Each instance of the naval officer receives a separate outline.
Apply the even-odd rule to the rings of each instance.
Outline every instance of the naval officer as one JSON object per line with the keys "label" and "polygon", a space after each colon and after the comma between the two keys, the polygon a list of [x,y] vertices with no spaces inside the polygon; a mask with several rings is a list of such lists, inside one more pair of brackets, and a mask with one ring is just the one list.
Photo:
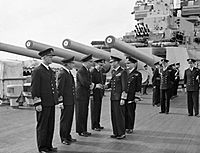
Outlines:
{"label": "naval officer", "polygon": [[160,106],[160,82],[161,78],[160,73],[160,64],[161,63],[158,62],[154,63],[155,68],[153,72],[152,80],[153,90],[152,104],[153,106],[157,105],[155,106]]}
{"label": "naval officer", "polygon": [[94,83],[93,94],[93,100],[91,102],[91,126],[93,130],[97,131],[101,131],[104,127],[103,128],[100,124],[101,112],[102,100],[104,93],[103,85],[104,85],[103,67],[105,60],[103,59],[98,59],[94,61],[95,65],[94,69],[91,71],[92,81]]}
{"label": "naval officer", "polygon": [[171,90],[173,86],[174,80],[174,74],[172,68],[169,66],[168,65],[169,60],[165,59],[161,59],[162,67],[161,72],[160,70],[161,74],[160,90],[161,106],[161,112],[159,113],[164,113],[168,114],[169,113],[170,103],[171,94]]}
{"label": "naval officer", "polygon": [[133,133],[134,126],[135,122],[135,112],[136,108],[135,95],[136,92],[140,92],[141,91],[142,77],[141,73],[137,71],[137,60],[131,57],[127,57],[126,65],[128,73],[128,75],[127,80],[128,80],[126,92],[127,92],[127,97],[125,101],[125,123],[126,133],[130,134]]}
{"label": "naval officer", "polygon": [[113,135],[111,135],[111,138],[123,139],[126,137],[125,134],[125,100],[127,96],[127,93],[125,92],[127,88],[127,73],[119,64],[119,63],[121,60],[120,58],[113,56],[111,56],[110,62],[113,69],[111,73],[112,73],[112,77],[110,81],[105,87],[107,88],[111,88],[111,98],[110,96],[111,104],[111,119],[113,131]]}
{"label": "naval officer", "polygon": [[199,83],[200,71],[199,69],[195,67],[195,64],[196,60],[192,59],[187,59],[189,66],[189,68],[185,70],[184,77],[184,84],[186,84],[187,96],[188,115],[189,116],[193,116],[193,108],[194,110],[195,116],[198,116],[199,114]]}
{"label": "naval officer", "polygon": [[58,150],[52,146],[53,135],[54,131],[55,115],[55,106],[57,103],[58,98],[56,86],[56,79],[54,71],[48,66],[52,63],[52,59],[54,55],[54,50],[51,48],[46,49],[46,50],[39,52],[39,56],[41,56],[42,62],[39,66],[35,68],[32,74],[31,91],[35,108],[36,112],[37,124],[36,129],[37,139],[37,143],[39,152],[43,153],[48,152],[55,152]]}
{"label": "naval officer", "polygon": [[82,63],[82,67],[79,69],[76,75],[77,84],[76,91],[76,102],[75,106],[76,110],[76,132],[81,136],[87,137],[91,135],[91,133],[87,131],[87,127],[88,111],[89,102],[90,98],[91,90],[93,89],[94,85],[95,84],[91,82],[91,76],[90,69],[93,65],[93,63],[92,54],[85,56],[81,59]]}
{"label": "naval officer", "polygon": [[60,138],[62,143],[68,145],[70,145],[71,142],[75,142],[76,140],[77,139],[73,139],[70,133],[71,133],[71,130],[74,112],[75,96],[75,83],[74,78],[71,72],[74,66],[74,56],[66,59],[63,59],[62,62],[64,66],[62,70],[60,72],[58,76],[58,87],[59,105],[60,109],[61,107],[60,126]]}

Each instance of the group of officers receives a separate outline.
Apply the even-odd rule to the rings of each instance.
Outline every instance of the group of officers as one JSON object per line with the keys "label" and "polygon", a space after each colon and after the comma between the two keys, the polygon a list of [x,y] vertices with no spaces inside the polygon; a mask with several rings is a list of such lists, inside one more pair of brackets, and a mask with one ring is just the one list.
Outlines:
{"label": "group of officers", "polygon": [[[179,67],[180,69],[180,63],[176,63],[169,65],[168,64],[169,60],[165,59],[162,59],[161,61],[154,64],[155,68],[153,72],[152,82],[153,88],[153,96],[152,101],[153,106],[157,105],[158,106],[162,105],[161,106],[161,112],[159,113],[164,113],[168,114],[169,112],[170,104],[170,100],[171,100],[176,97],[177,97],[177,90],[179,85],[180,77],[180,72]],[[199,84],[200,80],[199,75],[200,77],[200,71],[197,67],[196,60],[194,59],[187,59],[187,60],[189,67],[185,69],[184,76],[184,85],[186,86],[187,94],[187,100],[188,116],[193,116],[193,109],[194,111],[194,115],[198,117],[199,115]]]}
{"label": "group of officers", "polygon": [[137,71],[137,61],[131,57],[127,57],[126,64],[127,69],[122,68],[119,64],[121,60],[120,58],[113,56],[110,57],[110,63],[112,68],[111,72],[112,76],[109,83],[105,85],[105,77],[104,75],[105,71],[103,67],[105,63],[105,59],[100,59],[94,60],[91,54],[81,58],[82,66],[76,73],[76,82],[71,72],[74,67],[74,57],[62,60],[63,67],[58,76],[57,80],[56,82],[55,72],[48,66],[52,63],[52,59],[54,55],[54,51],[51,47],[38,53],[42,60],[40,65],[34,69],[32,74],[31,91],[36,113],[37,124],[36,128],[37,142],[38,149],[40,153],[51,152],[56,152],[57,148],[52,146],[55,118],[55,105],[58,105],[61,110],[60,121],[60,138],[62,143],[68,145],[77,140],[71,137],[71,130],[75,108],[76,131],[79,136],[87,137],[92,134],[87,130],[87,125],[89,101],[91,108],[91,128],[96,131],[100,131],[105,128],[100,125],[101,109],[103,95],[105,89],[111,89],[111,94],[110,98],[111,102],[111,118],[113,133],[110,137],[117,139],[122,139],[126,137],[125,133],[133,133],[135,118],[135,111],[136,107],[135,98],[135,93],[141,91],[141,87],[142,77],[141,73]]}
{"label": "group of officers", "polygon": [[[111,73],[111,78],[108,84],[105,84],[105,79],[103,67],[105,63],[105,59],[93,59],[92,55],[87,55],[81,59],[82,67],[76,72],[76,82],[71,72],[75,65],[73,57],[62,60],[63,66],[57,78],[54,71],[49,66],[52,62],[54,54],[53,48],[49,48],[38,53],[42,60],[41,64],[35,68],[32,74],[31,91],[36,112],[37,125],[36,127],[37,143],[38,149],[40,153],[51,152],[57,152],[57,148],[52,145],[55,122],[55,105],[58,105],[61,110],[60,121],[60,137],[62,144],[69,145],[77,140],[71,137],[71,130],[75,108],[76,131],[79,136],[88,137],[92,134],[87,129],[88,112],[89,103],[90,101],[91,117],[91,128],[96,131],[100,131],[105,128],[100,123],[102,99],[106,88],[111,90],[110,100],[111,102],[111,119],[113,134],[109,137],[116,139],[123,139],[126,137],[126,133],[129,134],[133,133],[135,118],[136,103],[135,96],[137,92],[141,92],[142,74],[137,71],[137,60],[131,57],[126,57],[126,69],[122,68],[120,64],[121,59],[112,55],[110,58],[110,63],[112,68]],[[153,105],[157,105],[161,104],[161,113],[169,113],[170,100],[172,96],[171,91],[175,81],[175,74],[172,68],[168,66],[168,59],[162,59],[161,62],[161,68],[156,65],[160,65],[160,64],[156,63],[152,82],[153,82],[153,90],[154,100]],[[199,69],[194,67],[195,59],[187,59],[190,66],[185,72],[185,76],[184,78],[187,89],[188,97],[188,111],[190,116],[193,115],[192,111],[194,106],[196,117],[198,114],[198,96],[199,74]],[[158,89],[160,93],[160,97],[158,101]]]}

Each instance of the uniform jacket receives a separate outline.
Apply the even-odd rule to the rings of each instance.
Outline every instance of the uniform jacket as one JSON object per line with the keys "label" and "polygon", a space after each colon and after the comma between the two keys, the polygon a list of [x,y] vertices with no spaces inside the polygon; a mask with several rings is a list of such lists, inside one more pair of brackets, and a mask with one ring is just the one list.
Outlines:
{"label": "uniform jacket", "polygon": [[40,64],[39,66],[35,68],[32,74],[31,90],[32,96],[33,98],[37,97],[41,99],[41,103],[39,103],[43,106],[54,106],[58,101],[58,97],[56,85],[56,81],[55,72],[51,69],[47,70],[44,65]]}
{"label": "uniform jacket", "polygon": [[88,100],[90,96],[90,91],[91,79],[91,75],[89,71],[83,66],[78,70],[76,77],[77,81],[76,94],[76,99],[79,100]]}
{"label": "uniform jacket", "polygon": [[174,74],[174,73],[172,69],[173,68],[168,67],[164,70],[161,70],[161,78],[160,89],[168,89],[172,88],[174,83],[174,77],[175,79]]}
{"label": "uniform jacket", "polygon": [[152,85],[155,86],[160,86],[161,75],[160,75],[158,67],[157,69],[156,67],[153,73],[152,80]]}
{"label": "uniform jacket", "polygon": [[97,88],[96,89],[96,84],[102,84],[103,86],[104,82],[104,80],[103,76],[104,78],[102,70],[99,70],[99,71],[95,68],[94,68],[91,73],[92,81],[94,84],[93,94],[98,93],[96,94],[101,94],[102,97],[103,95],[103,89]]}
{"label": "uniform jacket", "polygon": [[133,101],[135,98],[135,92],[137,92],[141,91],[142,77],[141,73],[139,72],[135,69],[130,73],[128,75],[127,81],[128,79],[127,87],[127,91],[126,89],[127,95],[127,100],[129,101]]}
{"label": "uniform jacket", "polygon": [[63,69],[62,69],[59,74],[58,77],[58,93],[59,97],[61,96],[63,97],[63,101],[62,101],[64,105],[72,105],[74,104],[75,96],[75,85],[74,78],[67,70]]}
{"label": "uniform jacket", "polygon": [[117,71],[112,71],[112,77],[108,85],[108,88],[111,88],[111,100],[121,100],[121,95],[123,91],[126,91],[127,87],[127,73],[124,69],[123,70],[120,66]]}
{"label": "uniform jacket", "polygon": [[199,89],[199,81],[200,73],[199,69],[194,67],[192,71],[189,69],[191,68],[189,68],[185,70],[184,79],[184,84],[186,84],[186,87],[187,91],[198,91]]}

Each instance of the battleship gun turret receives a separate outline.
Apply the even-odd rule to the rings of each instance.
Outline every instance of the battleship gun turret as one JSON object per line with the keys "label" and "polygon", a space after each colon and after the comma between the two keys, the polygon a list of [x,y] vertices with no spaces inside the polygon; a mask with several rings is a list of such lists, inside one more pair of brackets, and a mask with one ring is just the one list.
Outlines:
{"label": "battleship gun turret", "polygon": [[151,67],[154,67],[154,63],[160,61],[161,59],[161,58],[154,55],[149,56],[141,52],[137,51],[137,48],[128,44],[129,43],[126,43],[118,39],[117,39],[113,36],[108,36],[105,40],[106,45],[109,45],[107,46],[112,47],[126,54],[128,54],[128,55],[133,57],[145,63]]}

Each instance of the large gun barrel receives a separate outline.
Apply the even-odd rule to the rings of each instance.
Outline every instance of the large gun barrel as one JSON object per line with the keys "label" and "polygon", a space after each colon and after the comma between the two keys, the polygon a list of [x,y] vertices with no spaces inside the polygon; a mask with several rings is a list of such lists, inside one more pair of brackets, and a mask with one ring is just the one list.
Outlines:
{"label": "large gun barrel", "polygon": [[[38,55],[38,51],[32,50],[33,49],[28,49],[21,47],[8,44],[4,43],[0,43],[0,51],[3,51],[16,54],[25,56],[38,59],[40,59],[42,58]],[[55,56],[53,59],[53,62],[58,64],[62,64],[61,60],[63,59],[63,58]],[[75,60],[75,65],[76,67],[80,67],[81,63],[76,61]]]}
{"label": "large gun barrel", "polygon": [[65,58],[66,58],[70,57],[75,56],[75,60],[77,61],[81,61],[79,60],[84,56],[86,55],[84,54],[80,54],[82,53],[75,52],[68,50],[67,50],[53,46],[45,44],[31,40],[27,40],[29,41],[26,41],[25,45],[28,49],[32,49],[35,50],[40,51],[44,50],[48,48],[53,48],[55,51],[55,55],[58,56]]}
{"label": "large gun barrel", "polygon": [[142,53],[143,52],[138,52],[136,48],[136,47],[130,45],[118,39],[117,39],[113,36],[108,36],[105,40],[106,45],[109,45],[107,46],[112,47],[126,54],[128,54],[128,55],[133,57],[145,63],[151,67],[153,67],[155,62],[156,62],[160,61],[161,58],[153,55],[150,57]]}
{"label": "large gun barrel", "polygon": [[93,54],[93,57],[98,58],[102,58],[108,61],[110,57],[110,53],[101,49],[96,48],[89,46],[73,41],[69,39],[65,39],[62,44],[64,48],[69,49],[76,51],[80,53],[87,54]]}
{"label": "large gun barrel", "polygon": [[[17,46],[12,45],[4,43],[0,43],[0,50],[3,51],[16,54],[25,56],[38,59],[41,59],[41,57],[39,56],[37,51],[33,50],[31,50]],[[53,62],[60,64],[61,64],[61,62],[62,58],[58,57],[54,57],[56,58],[53,58]]]}

